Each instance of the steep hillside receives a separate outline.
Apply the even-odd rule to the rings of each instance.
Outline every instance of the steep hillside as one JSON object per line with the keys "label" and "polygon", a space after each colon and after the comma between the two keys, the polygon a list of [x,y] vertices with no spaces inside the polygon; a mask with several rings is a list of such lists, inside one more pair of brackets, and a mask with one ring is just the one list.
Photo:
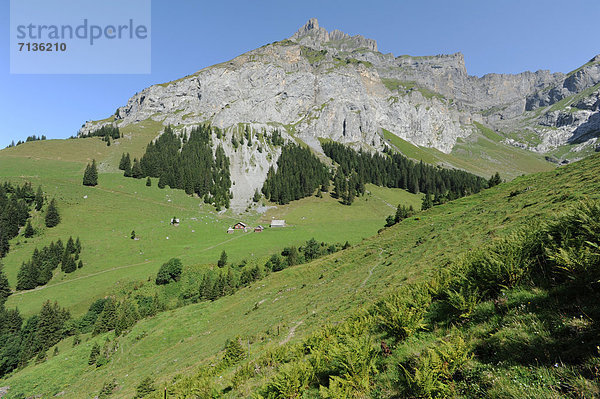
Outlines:
{"label": "steep hillside", "polygon": [[[245,350],[249,350],[249,359],[256,359],[268,349],[275,351],[283,344],[297,342],[328,323],[338,323],[361,308],[373,303],[387,292],[408,283],[421,281],[460,256],[521,227],[533,228],[546,218],[586,198],[600,198],[600,156],[593,156],[582,161],[548,172],[518,178],[478,194],[434,207],[350,248],[305,265],[292,267],[270,275],[230,296],[161,313],[153,318],[138,322],[128,334],[115,340],[117,349],[111,356],[109,364],[100,367],[88,366],[88,359],[93,343],[104,343],[107,337],[113,340],[112,332],[89,338],[84,336],[81,344],[71,349],[71,337],[58,345],[58,353],[41,364],[29,366],[3,380],[0,385],[11,387],[7,397],[41,394],[49,396],[59,393],[65,397],[94,397],[108,383],[115,382],[114,397],[131,397],[142,379],[149,376],[159,384],[169,382],[176,374],[195,375],[194,370],[199,364],[216,365],[219,359],[214,357],[224,346],[227,340],[240,336]],[[199,374],[186,386],[200,395],[208,389],[217,389],[215,396],[246,396],[251,393],[228,389],[235,367],[227,366],[213,379],[211,374]],[[282,349],[282,356],[295,350]],[[153,289],[150,282],[144,289]]]}
{"label": "steep hillside", "polygon": [[[31,291],[17,292],[9,298],[7,307],[17,307],[26,316],[38,312],[45,299],[52,298],[71,311],[73,316],[84,313],[92,301],[110,293],[114,288],[155,274],[161,264],[175,255],[188,264],[204,264],[216,262],[222,250],[226,249],[232,261],[261,258],[288,245],[297,245],[313,237],[326,242],[357,242],[376,233],[383,225],[385,219],[400,202],[419,208],[422,197],[399,189],[388,189],[369,185],[367,195],[358,199],[351,207],[343,206],[328,194],[321,198],[307,198],[286,206],[265,203],[260,213],[255,209],[237,216],[231,212],[218,213],[199,198],[186,195],[183,190],[158,189],[156,179],[152,179],[152,187],[146,187],[145,180],[125,178],[118,169],[121,154],[126,151],[139,158],[148,142],[158,135],[161,125],[147,121],[122,128],[124,137],[107,146],[98,138],[38,141],[0,151],[0,179],[20,183],[28,181],[35,187],[41,185],[47,199],[56,198],[63,222],[50,230],[44,226],[44,210],[34,213],[32,223],[37,232],[33,238],[18,237],[11,241],[11,251],[1,262],[14,290],[21,263],[31,258],[33,251],[60,239],[64,242],[71,236],[80,238],[83,244],[82,258],[86,266],[69,275],[58,271],[47,285]],[[243,221],[252,226],[262,224],[268,227],[272,218],[285,218],[289,227],[277,231],[269,228],[261,234],[239,232],[231,236],[225,231],[237,221]],[[94,188],[81,185],[84,167],[95,158],[100,168],[99,185]],[[168,224],[174,216],[182,222],[177,228]],[[129,239],[133,229],[140,240]]]}

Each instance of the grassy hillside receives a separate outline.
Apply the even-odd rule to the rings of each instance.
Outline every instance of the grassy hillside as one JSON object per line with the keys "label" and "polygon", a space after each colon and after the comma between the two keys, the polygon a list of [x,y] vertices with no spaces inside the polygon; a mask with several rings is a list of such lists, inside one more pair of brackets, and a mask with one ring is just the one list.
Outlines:
{"label": "grassy hillside", "polygon": [[435,149],[415,146],[388,131],[383,130],[385,140],[398,151],[410,158],[433,164],[438,164],[449,167],[462,169],[478,175],[488,177],[498,172],[505,178],[511,179],[522,174],[526,174],[551,170],[554,166],[548,162],[540,155],[501,143],[502,137],[490,129],[476,122],[477,132],[465,139],[459,139],[449,155]]}
{"label": "grassy hillside", "polygon": [[[48,396],[64,391],[64,397],[83,398],[97,395],[105,383],[113,380],[118,384],[113,397],[132,397],[140,380],[150,375],[159,383],[170,381],[177,374],[191,375],[196,367],[222,351],[226,340],[241,336],[251,360],[285,343],[297,342],[327,323],[339,322],[362,307],[368,306],[389,291],[407,283],[421,281],[458,257],[520,227],[535,227],[544,219],[585,198],[600,198],[600,156],[594,156],[580,162],[548,172],[517,178],[476,195],[434,207],[348,249],[305,265],[293,267],[271,275],[230,296],[161,313],[154,318],[138,322],[128,335],[118,339],[118,348],[108,365],[98,368],[86,364],[93,341],[103,343],[111,333],[84,340],[81,345],[71,348],[71,338],[59,345],[59,354],[38,365],[32,365],[0,382],[2,386],[11,386],[9,396],[41,394]],[[216,377],[218,388],[226,388],[234,369],[223,369],[224,380]],[[289,209],[290,220],[303,217],[300,210]],[[230,242],[222,248],[235,252],[234,245]],[[253,245],[239,248],[248,251],[258,251]],[[201,391],[201,378],[195,381]],[[345,224],[341,222],[339,229],[348,229]],[[90,256],[84,247],[83,258]],[[88,239],[81,237],[85,247]]]}
{"label": "grassy hillside", "polygon": [[[43,227],[43,214],[34,214],[33,225],[39,232],[31,239],[20,237],[12,241],[10,254],[1,262],[13,288],[21,262],[30,259],[33,250],[60,239],[65,243],[69,236],[80,237],[83,244],[82,258],[85,266],[71,274],[57,273],[48,285],[31,291],[16,293],[10,297],[7,307],[17,307],[25,315],[36,313],[47,298],[55,299],[75,316],[84,313],[92,301],[108,294],[118,286],[156,274],[160,265],[170,258],[177,256],[187,264],[215,263],[223,250],[227,251],[231,260],[250,259],[267,255],[287,245],[297,245],[313,237],[320,241],[355,243],[376,233],[383,225],[386,216],[393,213],[398,203],[420,207],[420,197],[401,190],[368,186],[369,193],[355,202],[351,207],[343,206],[326,194],[324,199],[308,198],[271,209],[266,214],[246,214],[240,217],[228,213],[218,214],[200,199],[188,196],[181,190],[159,189],[155,178],[152,187],[145,187],[145,180],[137,180],[123,177],[117,167],[122,152],[130,152],[133,157],[140,156],[148,142],[156,136],[162,127],[158,123],[144,122],[134,127],[128,126],[122,130],[125,137],[115,141],[108,147],[98,138],[40,141],[23,144],[0,152],[0,179],[16,182],[30,181],[34,186],[41,184],[48,199],[56,197],[63,222],[51,230]],[[252,226],[261,223],[267,226],[272,218],[285,218],[289,227],[277,230],[268,229],[260,234],[250,233],[226,234],[227,227],[240,220]],[[100,175],[98,187],[85,187],[81,184],[84,166],[94,158],[99,164]],[[174,227],[168,224],[172,217],[180,217],[181,225]],[[136,231],[139,241],[130,240],[131,230]]]}

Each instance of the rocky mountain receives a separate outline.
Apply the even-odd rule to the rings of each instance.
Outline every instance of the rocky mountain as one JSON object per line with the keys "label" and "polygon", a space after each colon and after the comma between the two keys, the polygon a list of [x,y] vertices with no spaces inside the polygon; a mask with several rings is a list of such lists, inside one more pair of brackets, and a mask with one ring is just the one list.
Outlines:
{"label": "rocky mountain", "polygon": [[[587,148],[594,143],[598,134],[600,58],[596,57],[583,67],[567,75],[548,71],[526,72],[514,75],[490,74],[480,77],[468,75],[462,54],[415,57],[379,53],[376,40],[349,35],[337,30],[329,32],[313,18],[289,38],[258,48],[226,62],[209,67],[176,81],[152,86],[135,95],[115,113],[113,120],[102,122],[124,126],[150,119],[181,128],[208,121],[232,135],[246,124],[254,131],[280,129],[288,140],[299,140],[321,153],[319,139],[328,139],[373,150],[381,150],[387,145],[382,132],[387,131],[414,145],[433,148],[450,154],[458,141],[480,133],[474,121],[491,127],[504,137],[504,143],[546,153],[565,145],[577,144]],[[242,205],[263,182],[269,167],[276,162],[276,157],[257,154],[254,150],[236,151],[226,145],[226,150],[232,158],[234,181],[240,182],[233,192]],[[84,136],[102,124],[88,121],[79,132]]]}

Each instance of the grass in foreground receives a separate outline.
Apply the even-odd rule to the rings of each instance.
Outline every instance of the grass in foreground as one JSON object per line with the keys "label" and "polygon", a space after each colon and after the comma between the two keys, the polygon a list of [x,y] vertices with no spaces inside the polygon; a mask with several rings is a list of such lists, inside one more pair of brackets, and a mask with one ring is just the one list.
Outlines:
{"label": "grass in foreground", "polygon": [[[140,381],[150,374],[160,385],[180,373],[191,376],[198,365],[211,361],[224,348],[226,340],[241,336],[249,349],[248,360],[260,359],[267,351],[287,342],[293,345],[319,329],[325,324],[339,322],[362,307],[368,307],[389,291],[408,283],[421,281],[462,254],[479,247],[495,237],[503,237],[518,227],[539,225],[541,219],[559,211],[583,198],[598,198],[600,190],[600,157],[595,157],[543,174],[521,177],[476,195],[442,205],[409,219],[349,249],[311,263],[276,273],[231,296],[162,313],[153,318],[139,322],[127,336],[119,339],[119,348],[108,365],[96,369],[87,365],[87,358],[93,341],[103,342],[111,334],[101,335],[72,349],[67,348],[45,363],[27,368],[2,381],[1,385],[11,385],[11,395],[18,393],[52,395],[65,390],[65,397],[84,397],[97,395],[105,382],[115,379],[118,387],[113,397],[131,397]],[[223,385],[228,385],[235,369],[228,367]],[[263,384],[261,379],[248,385],[249,391]]]}

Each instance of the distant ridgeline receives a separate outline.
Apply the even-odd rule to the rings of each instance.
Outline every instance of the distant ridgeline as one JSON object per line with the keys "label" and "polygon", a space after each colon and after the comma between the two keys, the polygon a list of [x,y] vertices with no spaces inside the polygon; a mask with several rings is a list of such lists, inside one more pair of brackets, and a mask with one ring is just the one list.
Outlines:
{"label": "distant ridgeline", "polygon": [[14,140],[12,141],[10,145],[7,146],[7,148],[14,147],[22,144],[26,142],[38,141],[47,139],[45,135],[38,136],[34,135],[30,136],[28,136],[25,141],[23,141],[19,140],[19,141],[15,143]]}
{"label": "distant ridgeline", "polygon": [[340,165],[338,171],[341,170],[343,178],[356,174],[359,182],[371,183],[380,186],[401,188],[415,194],[420,192],[441,197],[445,196],[449,200],[476,193],[488,187],[488,181],[483,178],[461,170],[449,169],[428,165],[421,162],[417,163],[397,153],[384,155],[380,154],[372,154],[361,151],[357,152],[350,148],[335,142],[322,143],[322,148],[327,156]]}
{"label": "distant ridgeline", "polygon": [[17,236],[21,227],[25,226],[30,216],[30,211],[33,206],[39,211],[42,207],[44,202],[43,195],[39,187],[37,193],[32,188],[31,183],[25,183],[21,186],[14,186],[7,182],[0,186],[0,258],[5,256],[9,250],[9,240]]}
{"label": "distant ridgeline", "polygon": [[158,184],[159,188],[168,187],[185,190],[187,194],[195,194],[204,198],[204,202],[213,204],[219,209],[223,207],[228,208],[230,203],[230,191],[231,183],[229,167],[229,160],[220,144],[213,155],[211,145],[211,136],[213,129],[209,124],[192,128],[188,139],[185,135],[181,138],[175,134],[170,126],[166,127],[164,133],[156,140],[148,145],[145,153],[140,160],[134,159],[132,164],[128,154],[123,154],[119,169],[125,170],[125,176],[137,178],[150,177],[159,178]]}

